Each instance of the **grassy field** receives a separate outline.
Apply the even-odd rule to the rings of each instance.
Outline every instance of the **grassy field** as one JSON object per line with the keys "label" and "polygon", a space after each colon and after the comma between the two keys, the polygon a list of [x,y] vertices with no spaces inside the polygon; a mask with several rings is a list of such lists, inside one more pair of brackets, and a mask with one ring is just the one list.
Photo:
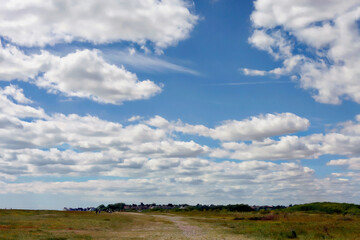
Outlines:
{"label": "grassy field", "polygon": [[175,227],[173,223],[165,219],[142,214],[115,214],[102,213],[97,215],[93,212],[74,212],[52,211],[5,210],[0,210],[0,239],[37,239],[57,240],[74,239],[147,239],[160,237],[167,234],[176,234],[180,231]]}
{"label": "grassy field", "polygon": [[35,211],[23,210],[0,210],[0,239],[41,239],[53,240],[76,239],[292,239],[328,239],[341,240],[350,239],[355,240],[360,238],[360,217],[355,215],[294,212],[286,212],[282,211],[274,212],[239,213],[202,211],[159,213],[150,212],[146,213],[102,213],[98,215],[92,212]]}
{"label": "grassy field", "polygon": [[354,240],[360,240],[360,217],[356,216],[337,214],[311,213],[297,212],[290,213],[278,211],[267,213],[234,213],[196,212],[178,213],[188,219],[197,222],[198,225],[211,226],[219,232],[224,231],[231,233],[247,236],[252,239],[300,239],[313,240],[324,239],[345,240],[349,239]]}

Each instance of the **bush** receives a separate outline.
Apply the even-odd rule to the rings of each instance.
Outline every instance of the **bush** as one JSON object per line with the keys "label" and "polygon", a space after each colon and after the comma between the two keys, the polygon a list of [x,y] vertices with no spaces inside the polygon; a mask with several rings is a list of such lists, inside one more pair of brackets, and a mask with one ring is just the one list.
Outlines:
{"label": "bush", "polygon": [[335,214],[345,214],[360,215],[360,205],[344,203],[322,202],[317,202],[313,203],[299,205],[295,205],[283,211],[295,212],[297,211],[310,212],[322,213]]}

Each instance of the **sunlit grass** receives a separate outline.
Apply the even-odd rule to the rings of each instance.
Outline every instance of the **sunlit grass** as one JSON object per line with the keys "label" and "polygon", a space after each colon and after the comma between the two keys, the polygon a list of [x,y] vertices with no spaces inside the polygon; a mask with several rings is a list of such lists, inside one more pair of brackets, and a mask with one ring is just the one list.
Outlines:
{"label": "sunlit grass", "polygon": [[[151,226],[155,226],[158,222],[163,225],[169,223],[164,220],[155,218],[151,216],[146,215],[110,214],[106,213],[96,214],[93,212],[74,212],[52,211],[39,211],[17,210],[0,210],[0,239],[59,239],[119,239],[122,237],[135,237],[139,234],[139,230],[143,230],[144,237],[148,232],[151,232]],[[161,233],[161,228],[158,229]]]}
{"label": "sunlit grass", "polygon": [[276,211],[270,212],[261,212],[239,213],[220,211],[199,211],[160,213],[153,212],[143,213],[102,213],[97,215],[93,212],[36,211],[22,210],[0,210],[0,240],[15,239],[44,239],[48,240],[75,239],[187,239],[179,228],[167,218],[157,216],[157,214],[169,214],[180,217],[180,220],[190,225],[197,226],[200,232],[209,236],[223,236],[219,239],[246,239],[270,239],[304,239],[308,240],[329,239],[339,240],[352,239],[360,239],[360,219],[359,215],[343,214],[332,214]]}
{"label": "sunlit grass", "polygon": [[346,239],[360,239],[360,217],[355,215],[329,214],[308,213],[296,212],[291,213],[276,211],[266,213],[243,213],[217,212],[208,212],[195,211],[189,212],[176,213],[192,219],[200,224],[210,225],[220,231],[225,231],[247,236],[257,239],[304,239],[308,240],[327,239],[345,240]]}

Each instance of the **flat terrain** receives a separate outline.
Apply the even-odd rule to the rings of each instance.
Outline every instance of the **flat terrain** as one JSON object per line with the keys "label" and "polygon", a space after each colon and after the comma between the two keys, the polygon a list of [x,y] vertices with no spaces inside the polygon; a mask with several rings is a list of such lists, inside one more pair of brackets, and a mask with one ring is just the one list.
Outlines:
{"label": "flat terrain", "polygon": [[350,215],[303,213],[299,212],[293,213],[276,212],[268,213],[250,213],[206,212],[198,211],[162,214],[153,212],[147,213],[102,213],[97,215],[93,212],[34,211],[24,210],[0,210],[0,239],[39,239],[54,240],[77,239],[237,239],[241,240],[262,239],[332,239],[341,240],[350,239],[355,240],[360,238],[360,217]]}
{"label": "flat terrain", "polygon": [[167,214],[157,215],[159,214],[125,213],[106,213],[96,214],[93,212],[79,212],[45,211],[12,210],[0,210],[0,240],[11,239],[61,240],[70,239],[241,239],[249,239],[235,233],[218,231],[211,228],[211,224],[205,223],[197,224],[194,219],[183,216],[179,216]]}

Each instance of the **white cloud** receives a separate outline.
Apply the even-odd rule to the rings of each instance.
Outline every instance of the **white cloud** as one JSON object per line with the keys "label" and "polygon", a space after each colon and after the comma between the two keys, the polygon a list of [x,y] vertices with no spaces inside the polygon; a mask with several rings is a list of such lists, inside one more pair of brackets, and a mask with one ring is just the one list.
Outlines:
{"label": "white cloud", "polygon": [[[205,156],[212,152],[210,148],[193,141],[180,141],[175,133],[184,131],[184,127],[196,134],[201,134],[218,139],[244,139],[252,138],[256,139],[275,134],[283,134],[308,128],[309,121],[289,113],[273,115],[269,114],[240,121],[229,121],[214,129],[210,129],[204,126],[199,127],[184,124],[180,121],[172,122],[157,116],[146,121],[136,122],[131,122],[126,126],[113,122],[106,121],[93,116],[80,116],[75,114],[65,115],[61,114],[45,115],[42,110],[18,103],[14,103],[6,94],[16,92],[22,95],[22,90],[13,86],[9,86],[7,91],[2,91],[0,104],[11,106],[12,111],[28,107],[29,111],[38,111],[44,115],[33,116],[34,120],[28,121],[21,120],[22,115],[14,114],[9,110],[0,116],[0,143],[2,156],[0,161],[9,168],[7,164],[11,162],[14,166],[21,167],[16,171],[25,175],[60,174],[73,174],[78,175],[96,173],[103,175],[112,173],[116,175],[125,173],[121,169],[128,168],[137,169],[147,165],[152,169],[160,169],[166,166],[181,165],[183,160],[187,166],[181,171],[186,172],[191,168],[187,159]],[[69,146],[67,150],[61,151],[56,148],[63,145]],[[217,136],[217,132],[226,132],[225,135]],[[247,149],[249,155],[253,149]],[[24,95],[20,99],[27,99]],[[228,135],[233,131],[235,135]],[[196,168],[190,171],[197,171]]]}
{"label": "white cloud", "polygon": [[143,118],[141,116],[135,115],[137,116],[133,116],[127,120],[129,121],[127,122],[133,122],[141,120]]}
{"label": "white cloud", "polygon": [[240,69],[245,75],[254,76],[264,76],[268,74],[268,72],[263,70],[259,70],[246,68],[242,68]]}
{"label": "white cloud", "polygon": [[36,81],[36,85],[44,88],[51,92],[60,92],[68,96],[72,96],[88,98],[98,102],[117,104],[127,101],[142,99],[146,99],[160,92],[161,88],[153,82],[149,80],[139,81],[136,75],[126,70],[123,66],[119,68],[106,62],[100,55],[99,51],[81,50],[61,58],[57,58],[49,69],[40,77]]}
{"label": "white cloud", "polygon": [[16,47],[10,44],[5,44],[0,41],[0,80],[5,81],[9,81],[17,79],[23,81],[28,81],[35,78],[40,72],[46,69],[47,64],[51,61],[51,57],[49,53],[43,50],[40,54],[27,55]]}
{"label": "white cloud", "polygon": [[254,46],[262,50],[268,51],[269,52],[273,52],[272,47],[276,42],[276,40],[272,37],[269,35],[264,32],[266,31],[259,30],[255,30],[252,35],[249,39],[248,41]]}
{"label": "white cloud", "polygon": [[162,117],[157,115],[157,116],[154,117],[144,122],[147,124],[154,127],[165,129],[173,128],[172,124],[169,121]]}
{"label": "white cloud", "polygon": [[[32,118],[46,118],[47,116],[42,108],[38,108],[32,107],[21,103],[29,103],[32,101],[23,95],[23,90],[13,85],[9,85],[3,89],[0,88],[0,111],[5,117]],[[11,97],[19,103],[15,103],[10,97]]]}
{"label": "white cloud", "polygon": [[136,75],[126,70],[123,66],[119,67],[106,62],[101,55],[100,51],[94,50],[84,50],[71,53],[63,57],[55,56],[45,51],[40,54],[27,55],[14,46],[7,44],[5,48],[0,48],[0,71],[0,80],[4,80],[8,81],[16,79],[33,83],[54,93],[61,93],[66,96],[72,96],[91,99],[98,102],[105,103],[120,104],[125,101],[130,101],[142,99],[147,99],[161,92],[161,86],[149,80],[139,81]]}
{"label": "white cloud", "polygon": [[[132,123],[126,126],[113,122],[106,121],[93,116],[80,116],[76,114],[65,115],[61,114],[46,115],[42,109],[15,103],[7,97],[8,92],[12,92],[17,91],[22,94],[22,90],[11,86],[6,88],[7,90],[13,88],[13,91],[0,91],[0,107],[3,106],[3,112],[0,116],[0,146],[4,149],[11,150],[49,148],[54,148],[65,144],[82,151],[93,153],[94,150],[104,153],[111,152],[112,158],[122,159],[145,158],[150,157],[154,158],[165,157],[173,158],[176,157],[195,157],[207,152],[208,148],[192,141],[183,141],[175,140],[167,129],[155,128],[143,123]],[[30,121],[20,120],[25,117],[31,117],[35,119]],[[64,156],[60,156],[65,153],[57,153],[59,159],[68,159]],[[45,157],[35,157],[35,159],[41,159]],[[43,154],[50,154],[46,150]],[[20,152],[13,154],[22,154]],[[87,158],[92,159],[88,155]]]}
{"label": "white cloud", "polygon": [[267,51],[269,53],[276,59],[286,58],[291,56],[292,44],[288,41],[287,41],[283,33],[279,30],[275,31],[269,33],[263,30],[255,30],[252,35],[248,40],[250,44],[251,44],[258,49]]}
{"label": "white cloud", "polygon": [[153,0],[106,0],[99,2],[95,0],[91,0],[84,2],[71,0],[63,1],[53,0],[49,1],[39,0],[32,0],[26,1],[12,0],[10,1],[1,1],[0,18],[0,33],[6,38],[17,44],[25,46],[42,46],[61,42],[84,41],[95,43],[106,43],[120,41],[129,41],[143,43],[146,41],[152,41],[157,48],[165,48],[171,45],[175,45],[178,41],[186,39],[199,18],[190,12],[191,4],[183,0],[165,0],[161,1]]}
{"label": "white cloud", "polygon": [[[276,164],[267,162],[253,161],[240,163],[228,162],[217,163],[211,162],[193,166],[201,171],[188,169],[176,160],[172,162],[159,160],[155,165],[149,161],[148,172],[155,171],[153,177],[140,177],[133,179],[111,180],[92,180],[81,182],[70,181],[62,182],[43,182],[9,183],[0,181],[0,194],[22,194],[26,193],[47,194],[58,194],[73,195],[81,192],[81,199],[97,198],[101,196],[101,200],[115,201],[121,197],[122,201],[131,202],[141,199],[149,199],[146,201],[182,203],[186,202],[192,204],[201,203],[220,203],[224,204],[242,202],[260,204],[267,204],[271,202],[275,204],[286,204],[313,201],[323,201],[327,199],[337,200],[345,197],[350,201],[355,200],[359,194],[358,184],[356,184],[356,179],[345,182],[335,178],[329,178],[319,179],[315,178],[313,170],[294,163],[286,163]],[[195,175],[183,175],[184,171],[188,174],[192,171]],[[197,164],[197,160],[191,158],[190,162]]]}
{"label": "white cloud", "polygon": [[[167,160],[169,159],[153,159],[146,162],[140,178],[125,180],[118,180],[112,181],[98,180],[78,183],[80,184],[70,185],[75,182],[55,183],[43,183],[39,182],[14,184],[13,183],[1,184],[6,187],[1,188],[0,193],[13,193],[34,192],[38,193],[58,191],[58,192],[68,194],[74,191],[84,191],[84,194],[91,195],[96,192],[100,192],[105,195],[112,195],[117,190],[127,194],[139,194],[146,191],[147,186],[157,190],[151,194],[157,195],[166,190],[168,196],[176,196],[180,191],[185,195],[193,196],[195,194],[207,198],[216,196],[215,192],[221,189],[220,194],[224,191],[228,192],[229,196],[226,200],[238,196],[238,191],[231,192],[236,189],[248,190],[250,195],[253,191],[251,190],[254,185],[266,189],[260,186],[264,183],[277,182],[277,184],[288,181],[289,179],[293,180],[293,187],[299,187],[300,182],[312,180],[313,170],[293,163],[276,164],[256,161],[239,163],[227,162],[218,163],[197,159],[190,159],[179,161],[179,159]],[[85,190],[91,185],[99,189],[96,191]],[[24,187],[30,185],[35,187],[24,189]],[[55,171],[59,171],[59,169],[51,168]],[[130,172],[128,168],[125,172]],[[55,184],[59,188],[54,188]],[[268,191],[273,190],[268,187]],[[269,187],[271,184],[265,184]],[[144,179],[145,176],[150,178]]]}
{"label": "white cloud", "polygon": [[[70,0],[66,1],[50,0],[52,1],[33,0],[22,2],[17,0],[1,1],[0,18],[0,35],[4,38],[6,43],[0,42],[0,80],[5,81],[19,80],[26,81],[44,88],[53,93],[60,93],[66,96],[72,96],[91,99],[98,102],[116,104],[141,99],[147,99],[161,92],[161,86],[149,80],[140,81],[135,74],[128,71],[122,66],[117,66],[106,62],[97,50],[79,50],[66,56],[60,57],[43,50],[36,54],[28,54],[19,49],[23,46],[33,46],[42,47],[59,43],[77,41],[89,42],[96,44],[124,41],[136,42],[146,51],[148,42],[152,42],[156,52],[160,52],[165,48],[187,38],[190,32],[198,20],[198,16],[191,12],[192,4],[186,0],[135,0],[130,2],[125,0],[106,0],[99,3],[95,0],[81,2]],[[136,62],[143,67],[149,67],[153,69],[167,69],[194,74],[198,72],[156,58],[146,57],[131,51],[131,58],[123,62]],[[125,58],[129,56],[119,56]]]}
{"label": "white cloud", "polygon": [[336,0],[320,0],[315,2],[310,0],[305,0],[297,1],[296,3],[285,0],[280,0],[274,1],[270,0],[258,0],[254,3],[255,7],[255,10],[252,14],[251,18],[255,26],[271,28],[281,25],[283,25],[287,28],[292,29],[297,29],[306,27],[316,22],[327,20],[331,20],[335,16],[340,15],[359,4],[357,0],[350,0],[345,2],[341,2]]}
{"label": "white cloud", "polygon": [[[8,92],[12,93],[17,92],[22,94],[22,90],[10,85],[7,91],[0,91],[0,105],[3,113],[0,117],[0,146],[5,149],[16,151],[23,149],[56,148],[62,145],[68,145],[72,148],[86,152],[96,151],[111,157],[106,159],[116,159],[120,162],[127,160],[127,164],[137,166],[149,158],[185,158],[207,156],[220,159],[255,160],[274,160],[307,159],[316,158],[322,155],[330,154],[348,156],[358,156],[360,152],[358,148],[360,144],[359,123],[350,121],[340,124],[338,129],[326,134],[313,134],[301,137],[286,135],[308,128],[309,124],[308,120],[290,113],[261,115],[240,121],[230,120],[215,128],[209,128],[203,125],[192,125],[184,123],[179,120],[175,122],[156,116],[146,121],[132,122],[125,126],[115,122],[106,121],[93,116],[81,116],[74,114],[66,115],[60,114],[46,115],[42,108],[36,108],[18,103],[7,97]],[[179,140],[178,133],[194,134],[220,140],[222,141],[220,147],[212,149],[195,141],[185,141]],[[35,118],[30,121],[20,120],[26,117]],[[278,140],[269,138],[282,135]],[[58,159],[67,159],[64,155]],[[21,99],[27,99],[23,94]],[[41,156],[34,159],[42,159]]]}
{"label": "white cloud", "polygon": [[[277,59],[282,59],[283,67],[268,71],[256,70],[246,68],[242,69],[245,74],[262,76],[266,74],[279,75],[298,74],[301,87],[305,89],[315,89],[316,91],[313,97],[318,101],[323,103],[340,104],[343,99],[347,99],[360,103],[360,87],[359,83],[360,73],[357,67],[360,63],[360,35],[358,28],[360,5],[357,0],[352,0],[344,2],[334,0],[328,1],[316,1],[302,0],[295,3],[283,0],[256,0],[255,9],[251,16],[252,21],[255,29],[253,35],[249,38],[249,42],[259,49],[267,51]],[[297,44],[306,45],[302,48]]]}
{"label": "white cloud", "polygon": [[195,125],[184,124],[186,125],[176,127],[176,131],[210,137],[214,139],[218,139],[222,141],[259,140],[269,137],[293,133],[306,130],[310,124],[308,120],[291,113],[282,113],[280,114],[269,114],[253,117],[241,121],[233,120],[224,121],[222,125],[215,127],[217,128],[210,129],[202,125]]}
{"label": "white cloud", "polygon": [[16,101],[19,103],[28,104],[33,102],[30,99],[26,98],[24,94],[23,93],[23,89],[17,88],[19,87],[12,85],[8,85],[10,86],[6,86],[2,92],[2,94],[7,95],[5,96],[10,96]]}
{"label": "white cloud", "polygon": [[355,157],[360,155],[360,151],[358,147],[360,144],[360,130],[359,116],[357,116],[357,122],[350,121],[339,124],[339,128],[325,134],[313,134],[301,137],[297,136],[283,136],[276,140],[268,138],[262,141],[252,141],[251,143],[237,142],[228,142],[222,143],[222,148],[212,149],[210,155],[211,156],[217,158],[226,158],[242,160],[261,160],[312,159],[324,155],[334,155],[351,156]]}
{"label": "white cloud", "polygon": [[360,159],[358,156],[358,158],[340,159],[335,160],[331,160],[331,161],[327,163],[327,165],[332,166],[347,166],[348,169],[353,170],[360,170]]}
{"label": "white cloud", "polygon": [[[183,0],[167,0],[163,1],[147,0],[124,1],[106,0],[100,4],[94,0],[85,3],[71,0],[65,2],[56,0],[46,1],[31,0],[24,2],[12,0],[2,2],[0,12],[0,33],[9,43],[0,43],[0,80],[7,81],[15,80],[28,81],[46,89],[50,92],[61,93],[66,96],[88,98],[98,102],[116,104],[120,104],[125,101],[147,99],[161,92],[161,86],[149,80],[139,81],[136,75],[128,71],[122,66],[118,67],[105,61],[98,50],[84,50],[71,53],[63,57],[55,56],[44,50],[37,54],[25,54],[18,46],[43,46],[63,42],[84,41],[96,44],[123,41],[137,42],[145,49],[147,41],[151,41],[154,45],[156,51],[161,52],[163,48],[173,45],[187,37],[199,18],[190,11],[191,3]],[[132,58],[146,66],[165,68],[195,74],[192,70],[157,59],[141,56],[132,51]]]}
{"label": "white cloud", "polygon": [[151,55],[150,56],[149,51],[147,48],[143,47],[145,50],[145,54],[137,53],[134,48],[129,49],[127,52],[123,51],[117,51],[113,49],[109,50],[104,50],[104,58],[108,59],[112,62],[123,64],[130,65],[134,68],[139,69],[143,71],[154,72],[174,71],[176,72],[189,74],[196,75],[202,75],[198,71],[167,61],[157,56]]}
{"label": "white cloud", "polygon": [[[347,166],[352,170],[357,170],[360,140],[359,119],[339,124],[338,128],[327,134],[313,134],[301,137],[285,135],[276,140],[263,136],[282,134],[308,128],[308,120],[289,113],[263,115],[239,121],[229,121],[218,127],[226,127],[223,131],[236,133],[232,138],[252,138],[252,142],[223,142],[216,150],[194,141],[183,141],[177,133],[184,127],[192,130],[192,134],[207,134],[215,130],[202,125],[195,126],[182,123],[180,120],[173,122],[159,116],[138,122],[131,122],[125,125],[100,119],[94,116],[65,115],[61,114],[46,115],[42,109],[26,105],[30,103],[19,87],[11,86],[0,90],[0,106],[11,106],[12,111],[4,109],[0,115],[0,194],[59,194],[72,195],[82,191],[84,199],[95,198],[103,196],[113,202],[120,197],[129,201],[134,201],[140,197],[157,201],[184,202],[193,203],[195,195],[196,201],[216,203],[246,202],[253,203],[254,196],[261,203],[282,203],[286,196],[286,204],[306,201],[341,200],[340,196],[352,199],[359,197],[358,178],[356,174],[340,175],[333,174],[330,178],[318,179],[314,174],[314,170],[295,162],[279,163],[258,161],[262,159],[280,160],[315,158],[327,154],[345,155],[350,159],[332,161],[327,165],[338,166]],[[86,176],[101,178],[106,176],[126,178],[121,180],[101,180],[58,182],[55,178],[64,176],[76,178]],[[52,177],[53,182],[39,182],[34,180],[44,176]],[[32,116],[32,120],[21,120],[32,112],[44,113]],[[245,128],[249,131],[239,136],[235,130]],[[248,160],[241,162],[223,160],[229,159]],[[21,182],[21,177],[27,177],[26,183]],[[18,113],[27,106],[27,112]]]}
{"label": "white cloud", "polygon": [[232,142],[222,143],[222,149],[215,149],[211,154],[211,156],[215,157],[235,159],[242,160],[280,160],[301,159],[305,159],[316,158],[322,153],[320,150],[320,143],[311,143],[305,138],[300,138],[297,136],[282,136],[278,141],[270,139],[267,139],[261,142],[253,142],[249,144],[243,143]]}

